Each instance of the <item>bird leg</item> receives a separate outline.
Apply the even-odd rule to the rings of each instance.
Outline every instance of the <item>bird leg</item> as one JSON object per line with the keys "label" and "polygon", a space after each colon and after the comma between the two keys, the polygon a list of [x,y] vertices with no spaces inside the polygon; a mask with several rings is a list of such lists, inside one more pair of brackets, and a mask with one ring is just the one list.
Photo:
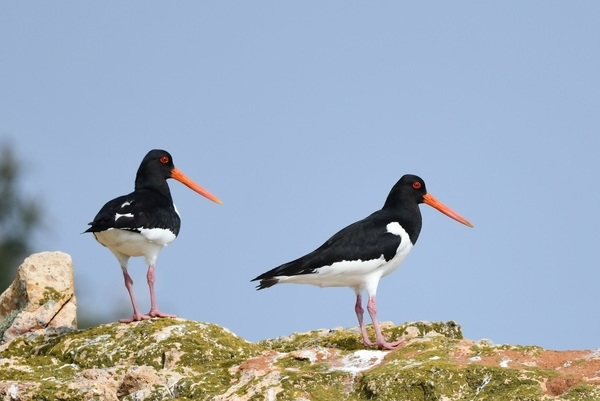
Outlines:
{"label": "bird leg", "polygon": [[380,326],[377,318],[377,314],[375,296],[371,296],[368,301],[367,308],[372,321],[376,336],[376,344],[379,349],[385,349],[392,350],[399,346],[399,345],[405,341],[402,339],[391,343],[386,341],[382,334]]}
{"label": "bird leg", "polygon": [[156,302],[155,294],[154,289],[155,276],[154,269],[155,271],[154,265],[150,265],[147,272],[147,280],[150,292],[151,304],[151,308],[148,314],[151,317],[176,317],[176,315],[164,313],[158,310]]}
{"label": "bird leg", "polygon": [[376,344],[371,341],[367,333],[363,318],[364,309],[362,307],[362,297],[360,293],[357,293],[355,308],[356,315],[358,319],[359,325],[361,332],[364,346],[375,346]]}
{"label": "bird leg", "polygon": [[133,281],[126,269],[123,269],[124,281],[132,303],[133,309],[133,316],[130,318],[120,319],[119,321],[123,323],[129,323],[134,321],[138,321],[151,318],[150,316],[141,313],[137,307],[133,292]]}

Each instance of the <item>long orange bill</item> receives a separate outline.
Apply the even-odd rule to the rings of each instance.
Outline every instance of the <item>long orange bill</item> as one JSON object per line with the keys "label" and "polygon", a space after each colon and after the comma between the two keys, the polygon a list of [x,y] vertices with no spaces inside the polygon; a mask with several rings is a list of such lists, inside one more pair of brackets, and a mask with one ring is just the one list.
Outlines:
{"label": "long orange bill", "polygon": [[436,199],[436,198],[429,194],[425,194],[423,197],[423,202],[432,207],[451,218],[469,227],[474,227],[470,222]]}
{"label": "long orange bill", "polygon": [[190,179],[185,175],[177,168],[173,168],[171,171],[171,177],[182,183],[192,190],[209,199],[219,204],[222,204],[222,201],[214,195]]}

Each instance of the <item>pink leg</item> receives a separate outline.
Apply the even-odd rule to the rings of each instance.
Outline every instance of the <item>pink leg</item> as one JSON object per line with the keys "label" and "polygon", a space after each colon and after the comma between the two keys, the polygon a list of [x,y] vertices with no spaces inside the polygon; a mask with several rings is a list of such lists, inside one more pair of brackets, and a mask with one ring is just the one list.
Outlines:
{"label": "pink leg", "polygon": [[147,281],[149,286],[151,301],[151,308],[148,315],[152,317],[176,317],[176,315],[163,313],[164,312],[159,311],[156,302],[155,294],[154,289],[155,275],[154,270],[154,266],[150,265],[148,269],[147,276]]}
{"label": "pink leg", "polygon": [[405,340],[402,339],[392,343],[387,342],[383,336],[377,317],[377,313],[376,306],[375,296],[370,297],[367,305],[367,309],[372,320],[375,331],[376,337],[376,344],[378,348],[383,349],[393,350]]}
{"label": "pink leg", "polygon": [[363,318],[364,309],[362,307],[362,297],[360,293],[358,293],[356,299],[355,310],[362,336],[364,346],[375,346],[376,344],[371,341],[367,333]]}
{"label": "pink leg", "polygon": [[129,294],[132,303],[133,309],[133,316],[130,318],[122,319],[118,320],[123,323],[129,323],[134,321],[138,321],[151,318],[149,316],[141,313],[137,307],[133,292],[133,281],[127,271],[123,270],[124,279],[125,281],[125,285]]}

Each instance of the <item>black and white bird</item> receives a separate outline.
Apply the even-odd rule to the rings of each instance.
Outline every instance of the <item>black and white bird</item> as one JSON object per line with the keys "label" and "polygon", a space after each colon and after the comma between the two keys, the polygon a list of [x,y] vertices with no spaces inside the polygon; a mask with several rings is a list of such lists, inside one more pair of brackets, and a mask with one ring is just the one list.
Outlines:
{"label": "black and white bird", "polygon": [[[118,197],[105,204],[98,213],[85,232],[91,232],[99,243],[105,246],[116,256],[122,269],[126,288],[129,294],[133,308],[133,317],[119,320],[124,323],[157,317],[174,317],[175,315],[164,313],[158,309],[154,290],[155,272],[155,265],[158,254],[163,247],[174,241],[180,231],[181,221],[172,199],[167,179],[174,178],[196,192],[217,203],[222,203],[218,198],[191,180],[175,167],[171,156],[166,150],[150,150],[142,161],[136,175],[134,192]],[[127,270],[129,257],[143,256],[148,264],[147,279],[150,292],[151,307],[148,314],[142,314],[136,304],[133,291],[133,282]]]}
{"label": "black and white bird", "polygon": [[[473,227],[471,223],[427,193],[424,181],[420,177],[413,175],[404,175],[392,188],[382,208],[365,218],[350,225],[339,231],[313,252],[261,274],[251,281],[260,281],[256,289],[264,289],[279,283],[313,284],[322,287],[351,287],[356,293],[355,311],[365,346],[376,346],[381,349],[395,349],[403,340],[389,342],[384,339],[377,317],[376,302],[376,292],[380,279],[396,270],[406,257],[416,242],[421,231],[422,221],[419,204],[425,203],[463,224]],[[363,318],[362,295],[365,290],[368,295],[367,309],[372,321],[376,337],[374,343],[368,336]]]}

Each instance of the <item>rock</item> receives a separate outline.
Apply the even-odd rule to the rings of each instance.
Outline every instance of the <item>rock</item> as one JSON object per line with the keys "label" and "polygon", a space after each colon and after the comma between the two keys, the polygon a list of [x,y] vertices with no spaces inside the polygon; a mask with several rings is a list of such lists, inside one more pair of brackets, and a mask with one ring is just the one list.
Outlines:
{"label": "rock", "polygon": [[63,252],[44,252],[35,254],[27,258],[18,269],[16,278],[6,291],[0,295],[0,343],[7,342],[24,333],[47,329],[60,332],[76,329],[76,300],[74,292],[73,267],[71,257]]}
{"label": "rock", "polygon": [[441,400],[482,400],[493,401],[516,400],[600,400],[600,351],[552,351],[533,346],[495,345],[491,342],[464,339],[459,325],[453,322],[417,322],[400,325],[386,324],[385,335],[393,339],[410,334],[403,346],[393,352],[363,348],[357,328],[312,331],[254,343],[249,342],[216,325],[180,319],[155,319],[128,324],[113,323],[75,332],[42,336],[24,335],[0,346],[0,399],[11,400],[160,400],[164,399],[228,401],[273,400],[403,400],[418,401]]}
{"label": "rock", "polygon": [[77,331],[71,260],[67,255],[57,252],[31,255],[19,269],[16,280],[0,298],[0,313],[4,343],[0,344],[0,399],[9,401],[82,400],[136,401],[168,399],[226,401],[275,400],[421,401],[476,400],[497,401],[512,400],[535,401],[539,400],[588,401],[600,399],[600,350],[553,351],[534,346],[498,345],[489,340],[475,341],[463,338],[461,327],[454,322],[413,322],[397,326],[390,322],[382,323],[384,334],[391,340],[404,339],[402,346],[392,352],[364,348],[358,328],[323,329],[252,343],[217,325],[180,319],[153,319],[128,324],[114,323]]}
{"label": "rock", "polygon": [[81,400],[97,399],[108,400],[158,400],[185,397],[189,399],[206,399],[207,395],[226,393],[234,377],[228,372],[232,367],[260,354],[264,349],[257,344],[251,343],[216,325],[180,319],[153,319],[129,324],[113,323],[81,331],[53,336],[19,337],[0,347],[0,398],[8,396],[9,389],[19,394],[18,400],[53,400],[58,399]]}

